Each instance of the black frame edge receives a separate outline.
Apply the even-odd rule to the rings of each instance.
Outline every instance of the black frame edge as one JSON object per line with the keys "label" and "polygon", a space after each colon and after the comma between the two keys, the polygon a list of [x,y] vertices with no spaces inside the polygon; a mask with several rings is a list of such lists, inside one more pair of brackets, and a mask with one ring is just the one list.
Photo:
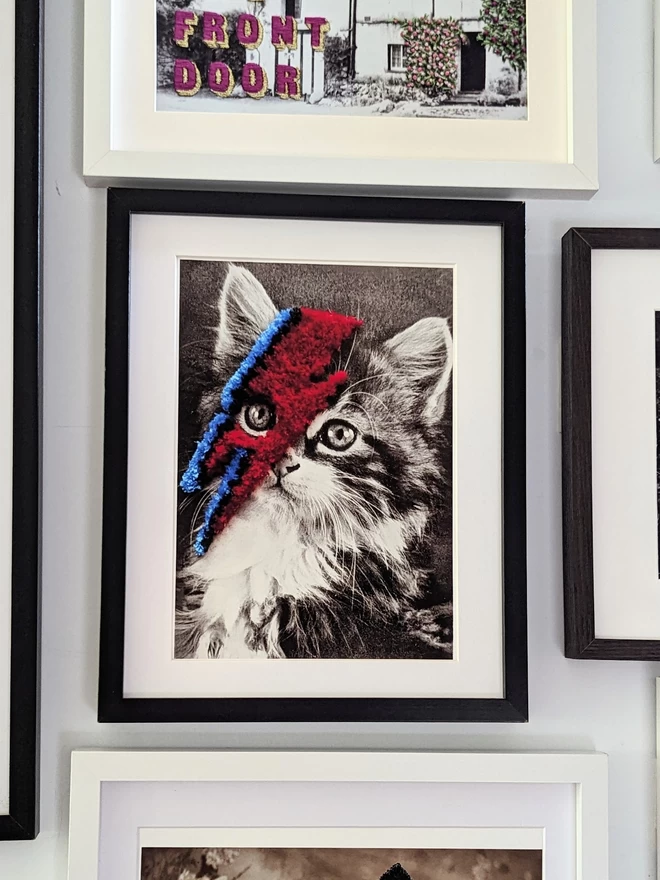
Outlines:
{"label": "black frame edge", "polygon": [[38,832],[39,777],[38,773],[39,741],[40,592],[41,374],[42,210],[43,163],[42,148],[43,25],[41,0],[23,1],[16,9],[15,43],[17,70],[20,64],[20,88],[15,95],[14,220],[14,366],[12,528],[12,589],[9,812],[0,817],[0,840],[26,840],[35,838]]}
{"label": "black frame edge", "polygon": [[[102,573],[99,694],[99,721],[102,713],[101,707],[113,707],[123,700],[126,538],[127,516],[128,374],[129,346],[129,276],[130,210],[121,191],[109,190],[107,196],[107,240],[106,289],[121,292],[125,295],[107,296],[105,337],[106,351],[104,426]],[[108,424],[115,427],[111,433],[107,428]],[[121,584],[120,595],[114,595]]]}
{"label": "black frame edge", "polygon": [[565,656],[570,659],[613,660],[660,660],[660,640],[600,639],[595,635],[595,606],[593,552],[591,361],[591,262],[593,249],[628,249],[637,250],[660,249],[660,228],[573,228],[567,232],[562,241],[562,418],[564,593]]}
{"label": "black frame edge", "polygon": [[[387,721],[428,722],[524,722],[528,720],[525,426],[526,349],[525,338],[525,207],[523,203],[335,196],[319,200],[312,196],[225,192],[110,189],[108,193],[106,372],[102,583],[98,721],[103,723],[312,722],[356,722]],[[127,698],[123,696],[124,658],[127,455],[129,281],[130,221],[133,213],[211,214],[351,220],[462,223],[503,227],[503,320],[508,321],[503,369],[505,396],[503,408],[504,437],[507,448],[503,470],[504,554],[505,697],[501,699],[253,698]]]}
{"label": "black frame edge", "polygon": [[562,449],[565,645],[565,655],[570,658],[579,658],[585,649],[595,639],[594,614],[591,446],[591,246],[577,230],[570,230],[562,239]]}
{"label": "black frame edge", "polygon": [[520,715],[520,721],[528,721],[527,545],[526,500],[526,243],[526,212],[524,204],[517,204],[503,227],[503,527],[505,658],[505,691],[507,699]]}

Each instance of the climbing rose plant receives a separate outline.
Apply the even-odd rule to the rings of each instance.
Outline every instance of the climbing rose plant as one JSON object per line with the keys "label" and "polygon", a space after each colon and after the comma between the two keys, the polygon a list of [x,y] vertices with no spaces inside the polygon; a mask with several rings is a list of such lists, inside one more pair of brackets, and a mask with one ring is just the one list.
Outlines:
{"label": "climbing rose plant", "polygon": [[525,71],[526,65],[526,0],[483,0],[482,10],[483,30],[478,39],[511,66],[517,72]]}
{"label": "climbing rose plant", "polygon": [[467,41],[458,21],[452,18],[443,19],[426,16],[396,22],[402,26],[401,34],[407,48],[406,63],[406,84],[410,89],[418,88],[431,97],[445,96],[449,97],[456,93],[458,85],[458,76],[457,53],[462,43]]}

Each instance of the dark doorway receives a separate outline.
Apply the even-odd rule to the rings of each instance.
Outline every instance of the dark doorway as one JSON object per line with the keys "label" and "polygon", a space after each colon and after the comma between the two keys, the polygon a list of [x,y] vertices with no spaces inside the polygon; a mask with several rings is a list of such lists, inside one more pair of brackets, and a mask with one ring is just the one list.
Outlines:
{"label": "dark doorway", "polygon": [[469,41],[461,46],[461,72],[460,91],[465,92],[482,92],[486,86],[486,48],[477,38],[477,32],[469,32],[465,35]]}
{"label": "dark doorway", "polygon": [[292,16],[296,18],[301,18],[301,10],[302,0],[285,0],[285,16]]}

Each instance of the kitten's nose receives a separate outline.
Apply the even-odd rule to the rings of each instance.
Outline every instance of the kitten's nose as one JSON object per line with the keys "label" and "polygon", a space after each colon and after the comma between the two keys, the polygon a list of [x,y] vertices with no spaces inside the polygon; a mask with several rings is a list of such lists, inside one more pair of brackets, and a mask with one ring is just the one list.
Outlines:
{"label": "kitten's nose", "polygon": [[289,474],[298,470],[301,465],[292,454],[286,454],[281,460],[271,467],[273,472],[280,481]]}

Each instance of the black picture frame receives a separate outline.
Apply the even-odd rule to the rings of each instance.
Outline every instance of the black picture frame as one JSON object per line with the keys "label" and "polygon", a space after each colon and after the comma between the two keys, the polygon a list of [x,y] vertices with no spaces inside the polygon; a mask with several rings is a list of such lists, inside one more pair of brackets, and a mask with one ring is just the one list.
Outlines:
{"label": "black picture frame", "polygon": [[[338,196],[322,197],[272,194],[110,189],[108,193],[105,429],[102,583],[98,721],[103,722],[327,722],[414,721],[523,722],[528,720],[525,423],[525,207],[523,203]],[[503,531],[505,696],[501,699],[297,698],[125,698],[123,694],[124,654],[129,352],[129,261],[131,216],[136,214],[212,215],[392,222],[494,225],[502,227],[503,317]]]}
{"label": "black picture frame", "polygon": [[0,840],[26,840],[35,838],[38,832],[39,672],[40,453],[40,360],[42,149],[42,5],[40,0],[16,0],[15,48],[16,52],[16,81],[21,86],[15,92],[14,223],[14,277],[13,444],[11,622],[9,765],[9,811],[0,816]]}
{"label": "black picture frame", "polygon": [[562,244],[562,421],[565,656],[572,659],[613,660],[660,660],[660,640],[605,639],[596,637],[593,531],[592,427],[592,271],[592,251],[601,249],[660,250],[660,229],[642,228],[573,228],[565,234]]}

